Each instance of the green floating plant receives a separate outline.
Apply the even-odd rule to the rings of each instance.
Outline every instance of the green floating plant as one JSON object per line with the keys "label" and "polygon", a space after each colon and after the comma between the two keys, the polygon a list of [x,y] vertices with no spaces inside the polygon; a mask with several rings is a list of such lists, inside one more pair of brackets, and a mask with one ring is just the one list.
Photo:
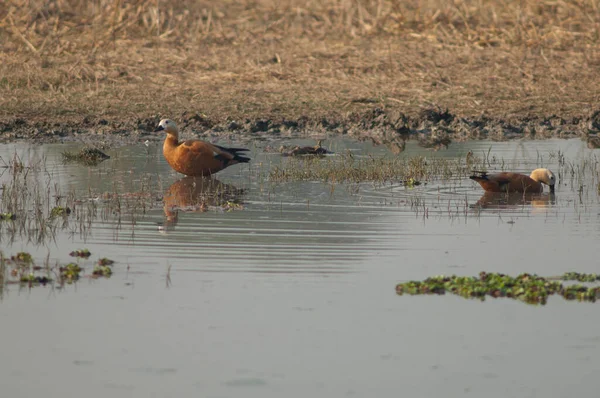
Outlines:
{"label": "green floating plant", "polygon": [[593,282],[600,281],[600,275],[596,274],[588,274],[573,272],[567,272],[562,276],[562,280],[569,281],[589,282]]}
{"label": "green floating plant", "polygon": [[103,276],[101,277],[110,277],[112,274],[112,269],[108,266],[96,265],[93,270],[92,275],[93,275],[97,277]]}
{"label": "green floating plant", "polygon": [[11,221],[16,219],[16,215],[14,213],[8,212],[4,212],[6,213],[0,213],[0,221]]}
{"label": "green floating plant", "polygon": [[33,264],[33,260],[32,255],[26,252],[20,252],[15,255],[11,256],[11,261],[16,264],[19,265],[24,266],[28,266]]}
{"label": "green floating plant", "polygon": [[54,281],[52,279],[45,276],[37,276],[32,273],[28,273],[30,274],[22,275],[19,280],[21,283],[36,284],[46,285],[48,283],[50,283]]}
{"label": "green floating plant", "polygon": [[82,269],[78,264],[74,263],[71,263],[59,268],[61,278],[68,283],[72,283],[78,280],[82,271]]}
{"label": "green floating plant", "polygon": [[398,295],[408,294],[412,295],[429,294],[436,294],[441,295],[447,292],[466,298],[475,298],[484,301],[487,295],[494,298],[505,297],[520,300],[529,304],[546,304],[548,297],[557,294],[568,300],[595,302],[600,296],[600,287],[589,287],[582,285],[564,285],[557,279],[591,282],[600,280],[599,276],[591,274],[566,273],[561,278],[553,277],[547,278],[525,273],[514,277],[502,274],[481,272],[479,277],[441,276],[430,277],[422,281],[410,281],[396,285],[396,291]]}
{"label": "green floating plant", "polygon": [[68,207],[57,206],[51,209],[50,216],[52,218],[66,216],[70,214],[72,210]]}
{"label": "green floating plant", "polygon": [[97,264],[100,266],[110,266],[114,264],[114,261],[110,259],[106,258],[102,258],[100,259],[99,259]]}
{"label": "green floating plant", "polygon": [[87,249],[80,249],[70,252],[70,256],[75,257],[88,258],[91,256],[91,252]]}

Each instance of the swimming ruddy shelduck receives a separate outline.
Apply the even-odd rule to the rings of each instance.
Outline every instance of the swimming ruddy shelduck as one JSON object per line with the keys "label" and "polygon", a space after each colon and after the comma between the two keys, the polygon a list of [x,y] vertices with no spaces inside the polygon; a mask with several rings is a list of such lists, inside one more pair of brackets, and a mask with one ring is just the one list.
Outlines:
{"label": "swimming ruddy shelduck", "polygon": [[196,139],[191,139],[183,142],[179,142],[179,131],[175,123],[168,119],[162,119],[154,132],[165,131],[167,134],[163,147],[163,153],[165,158],[171,167],[178,172],[190,176],[207,176],[222,170],[232,165],[239,163],[247,163],[251,159],[237,154],[249,150],[242,148],[227,148]]}
{"label": "swimming ruddy shelduck", "polygon": [[492,192],[499,192],[510,193],[514,192],[539,193],[543,191],[543,184],[548,185],[551,193],[553,193],[556,180],[554,174],[549,170],[544,168],[540,168],[533,171],[530,176],[522,174],[510,172],[503,172],[489,175],[485,172],[477,172],[479,175],[470,176],[471,179],[479,183],[485,191]]}

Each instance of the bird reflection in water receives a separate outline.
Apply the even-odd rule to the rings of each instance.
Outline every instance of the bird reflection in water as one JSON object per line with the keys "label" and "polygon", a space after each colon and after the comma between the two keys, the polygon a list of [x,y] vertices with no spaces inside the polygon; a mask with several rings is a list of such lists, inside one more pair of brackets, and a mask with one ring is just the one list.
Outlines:
{"label": "bird reflection in water", "polygon": [[187,176],[173,183],[166,192],[163,199],[164,203],[165,222],[159,226],[159,231],[164,232],[173,231],[178,222],[179,211],[186,212],[205,212],[211,210],[223,210],[238,209],[242,208],[241,203],[242,198],[245,193],[245,189],[238,188],[232,185],[223,183],[213,177]]}
{"label": "bird reflection in water", "polygon": [[502,193],[486,191],[478,201],[470,207],[482,209],[509,209],[521,206],[531,206],[535,209],[541,209],[549,207],[555,204],[555,193]]}

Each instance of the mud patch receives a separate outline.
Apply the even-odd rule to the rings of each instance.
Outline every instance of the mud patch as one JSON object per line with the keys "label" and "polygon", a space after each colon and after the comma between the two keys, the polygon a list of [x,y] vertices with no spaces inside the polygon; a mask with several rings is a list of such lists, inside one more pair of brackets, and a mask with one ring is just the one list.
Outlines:
{"label": "mud patch", "polygon": [[[302,116],[294,120],[262,118],[239,120],[221,120],[200,114],[191,115],[185,112],[176,118],[182,132],[192,133],[201,137],[213,137],[233,134],[254,139],[258,139],[276,136],[283,137],[316,136],[327,134],[346,134],[359,140],[369,140],[377,144],[386,144],[399,153],[403,148],[402,143],[411,139],[417,140],[425,147],[445,147],[453,141],[461,141],[486,139],[498,141],[527,138],[532,139],[587,137],[600,131],[600,110],[577,117],[564,118],[553,114],[545,117],[535,116],[494,117],[486,115],[463,117],[443,108],[427,108],[414,117],[398,111],[376,107],[367,111],[350,113],[342,116],[336,114],[327,118]],[[0,141],[5,142],[24,140],[40,143],[79,141],[90,143],[101,142],[109,144],[130,143],[132,138],[139,139],[160,140],[162,136],[152,132],[162,116],[157,115],[125,121],[114,121],[86,116],[80,119],[61,122],[46,120],[31,121],[19,118],[0,122]]]}

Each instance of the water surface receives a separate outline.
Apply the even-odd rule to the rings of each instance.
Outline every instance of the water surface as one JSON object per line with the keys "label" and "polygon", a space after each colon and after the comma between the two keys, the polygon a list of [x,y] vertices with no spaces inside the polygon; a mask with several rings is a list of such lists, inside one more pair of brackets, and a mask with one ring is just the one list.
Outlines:
{"label": "water surface", "polygon": [[[265,152],[263,142],[252,148],[252,164],[231,167],[216,175],[213,187],[244,207],[225,211],[210,203],[204,213],[189,203],[186,181],[167,166],[157,145],[134,145],[107,151],[111,159],[93,167],[62,163],[60,153],[74,145],[0,145],[0,155],[5,162],[16,154],[26,163],[40,160],[45,166],[31,174],[39,188],[77,197],[81,214],[92,205],[97,212],[82,225],[75,223],[39,244],[11,234],[3,224],[0,244],[5,255],[28,250],[38,262],[68,263],[70,251],[86,247],[94,254],[80,263],[89,269],[98,257],[117,259],[111,279],[85,279],[63,288],[6,286],[0,304],[4,359],[0,366],[0,381],[7,397],[64,396],[83,390],[87,396],[143,396],[270,397],[405,395],[414,396],[535,396],[554,397],[594,393],[600,385],[593,370],[599,367],[600,334],[596,326],[597,304],[580,304],[553,297],[545,307],[535,307],[508,300],[471,301],[451,296],[422,297],[396,296],[396,283],[441,274],[475,275],[482,271],[515,274],[526,272],[549,276],[571,271],[597,273],[600,211],[597,154],[578,140],[455,143],[446,151],[432,152],[409,143],[401,156],[464,158],[468,152],[489,157],[491,168],[528,172],[540,165],[554,170],[560,177],[555,196],[541,195],[536,200],[474,206],[484,196],[479,186],[467,178],[433,181],[410,189],[400,183],[336,185],[314,182],[271,183],[265,176],[268,169],[284,161],[278,154]],[[385,148],[341,139],[325,142],[339,154],[349,149],[357,156],[391,156]],[[180,208],[174,215],[164,211],[166,200]],[[121,209],[115,209],[114,194],[122,196]],[[10,172],[3,172],[0,183],[8,183]],[[136,195],[144,200],[125,202]]]}

